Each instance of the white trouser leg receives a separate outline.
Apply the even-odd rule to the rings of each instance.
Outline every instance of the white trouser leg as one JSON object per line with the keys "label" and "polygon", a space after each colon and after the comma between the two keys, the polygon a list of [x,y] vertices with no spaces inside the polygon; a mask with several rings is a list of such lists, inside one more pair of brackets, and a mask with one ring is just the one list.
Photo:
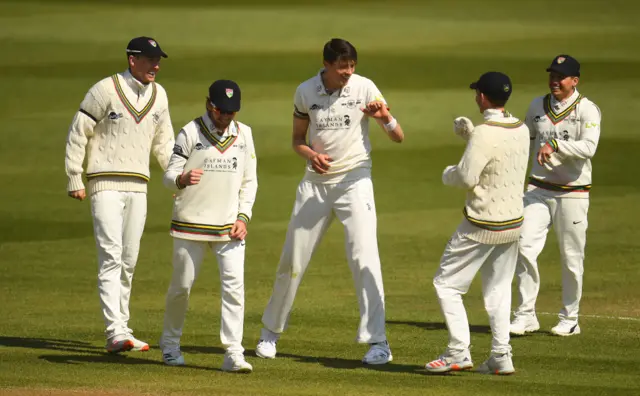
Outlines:
{"label": "white trouser leg", "polygon": [[449,332],[449,342],[448,347],[453,350],[464,350],[470,347],[470,333],[468,320],[461,296],[466,294],[474,277],[491,252],[492,245],[485,245],[472,240],[456,231],[446,246],[433,282]]}
{"label": "white trouser leg", "polygon": [[555,209],[555,200],[539,195],[534,192],[526,192],[524,199],[524,220],[519,241],[519,254],[516,267],[516,274],[518,293],[518,305],[515,311],[515,316],[535,315],[535,305],[540,287],[540,277],[537,259],[543,249],[551,222],[551,214]]}
{"label": "white trouser leg", "polygon": [[244,276],[245,242],[236,240],[231,242],[221,243],[211,243],[212,247],[215,252],[218,262],[221,286],[221,319],[220,338],[223,345],[230,353],[244,353],[244,348],[242,347],[244,314]]}
{"label": "white trouser leg", "polygon": [[91,195],[91,208],[93,220],[93,225],[98,255],[98,288],[101,305],[106,328],[105,335],[109,339],[126,333],[126,326],[122,318],[120,305],[121,289],[122,257],[123,217],[125,202],[125,193],[116,191],[101,191]]}
{"label": "white trouser leg", "polygon": [[146,193],[138,192],[127,192],[127,197],[125,201],[123,220],[123,237],[122,260],[120,306],[121,317],[127,332],[132,332],[128,327],[128,322],[130,317],[129,306],[132,284],[132,280],[139,253],[140,243],[144,229],[146,218],[147,204]]}
{"label": "white trouser leg", "polygon": [[557,209],[553,218],[560,249],[562,265],[562,297],[563,307],[559,315],[561,319],[577,320],[579,311],[579,304],[582,292],[586,238],[586,234],[588,226],[587,216],[589,204],[589,199],[558,198],[557,203]]}
{"label": "white trouser leg", "polygon": [[327,198],[326,186],[302,180],[298,187],[296,199],[277,271],[272,295],[261,319],[266,329],[276,333],[282,333],[286,327],[296,293],[313,253],[320,242],[331,221],[331,213],[332,203]]}
{"label": "white trouser leg", "polygon": [[483,265],[480,270],[482,278],[484,303],[488,314],[493,337],[492,340],[492,353],[499,354],[507,353],[511,351],[509,331],[510,323],[511,293],[511,286],[514,276],[518,252],[518,242],[512,243],[493,245],[491,253]]}
{"label": "white trouser leg", "polygon": [[207,242],[186,240],[174,237],[173,242],[174,246],[173,251],[173,272],[171,281],[166,298],[166,306],[164,318],[164,323],[162,336],[160,342],[160,348],[164,351],[169,351],[178,349],[180,345],[180,339],[188,306],[190,291],[199,272],[201,265],[207,246]]}
{"label": "white trouser leg", "polygon": [[372,182],[370,178],[364,178],[356,181],[341,183],[331,192],[339,195],[334,204],[334,212],[345,228],[345,245],[347,258],[352,274],[358,299],[360,312],[360,321],[356,341],[362,343],[376,343],[386,340],[385,325],[385,310],[383,282],[377,242],[377,220]]}

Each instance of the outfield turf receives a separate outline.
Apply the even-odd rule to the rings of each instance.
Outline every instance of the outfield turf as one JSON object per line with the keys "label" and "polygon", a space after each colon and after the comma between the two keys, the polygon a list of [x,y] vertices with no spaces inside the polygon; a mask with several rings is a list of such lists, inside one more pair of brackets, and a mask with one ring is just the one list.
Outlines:
{"label": "outfield turf", "polygon": [[[3,185],[0,218],[0,395],[66,394],[285,395],[640,395],[639,226],[640,186],[637,175],[640,138],[634,122],[640,111],[640,31],[636,0],[389,1],[157,1],[0,1],[0,176]],[[218,336],[220,307],[217,267],[210,254],[193,290],[182,343],[188,368],[165,367],[156,344],[161,331],[165,295],[171,272],[171,239],[168,235],[172,198],[162,185],[160,167],[153,161],[147,222],[133,288],[131,325],[139,337],[152,343],[152,351],[115,356],[104,353],[103,327],[96,288],[97,265],[89,205],[65,197],[64,149],[67,127],[90,85],[126,67],[124,49],[129,39],[139,35],[155,36],[170,57],[163,61],[158,81],[167,89],[175,130],[202,113],[207,86],[219,77],[237,80],[243,91],[243,109],[238,118],[253,127],[259,162],[259,189],[247,246],[245,348],[255,371],[250,376],[220,373],[223,355]],[[422,366],[445,349],[447,334],[431,282],[446,241],[460,221],[464,192],[441,185],[441,170],[459,159],[464,145],[450,130],[453,117],[463,115],[481,121],[468,84],[490,68],[510,74],[515,88],[508,110],[523,118],[530,99],[547,92],[545,68],[558,53],[569,53],[583,62],[583,79],[579,89],[603,109],[602,136],[594,164],[580,336],[563,339],[548,335],[560,306],[560,266],[554,233],[540,259],[543,282],[538,307],[543,332],[512,340],[517,375],[501,378],[470,373],[435,376],[425,374]],[[344,253],[342,228],[335,221],[313,259],[295,303],[290,326],[278,345],[279,359],[268,361],[256,358],[253,352],[259,335],[261,314],[268,300],[296,188],[305,166],[290,148],[292,98],[296,85],[319,71],[323,44],[332,37],[348,38],[360,52],[357,72],[375,80],[405,130],[406,140],[400,146],[389,141],[377,127],[372,128],[374,176],[387,307],[388,334],[394,357],[392,365],[364,368],[360,361],[367,348],[354,343],[359,311]],[[472,328],[472,356],[478,366],[486,356],[491,342],[478,280],[465,299]]]}

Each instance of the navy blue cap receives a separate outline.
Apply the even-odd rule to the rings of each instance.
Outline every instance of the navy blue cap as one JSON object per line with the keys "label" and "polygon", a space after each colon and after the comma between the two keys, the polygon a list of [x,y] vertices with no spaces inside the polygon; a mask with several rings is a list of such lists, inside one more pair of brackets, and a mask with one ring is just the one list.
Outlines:
{"label": "navy blue cap", "polygon": [[152,38],[143,36],[141,37],[137,37],[131,40],[128,45],[126,50],[127,54],[132,55],[141,55],[149,57],[162,57],[167,58],[168,56],[160,47],[160,45]]}
{"label": "navy blue cap", "polygon": [[209,88],[209,98],[212,104],[222,112],[236,112],[240,110],[241,104],[241,92],[238,84],[230,80],[216,80]]}
{"label": "navy blue cap", "polygon": [[546,70],[548,72],[556,72],[566,77],[580,77],[580,63],[574,58],[568,55],[559,55],[555,57],[551,64]]}
{"label": "navy blue cap", "polygon": [[500,72],[487,72],[478,79],[479,80],[469,85],[471,89],[475,89],[482,93],[490,99],[507,101],[512,93],[512,84],[510,79],[507,75]]}

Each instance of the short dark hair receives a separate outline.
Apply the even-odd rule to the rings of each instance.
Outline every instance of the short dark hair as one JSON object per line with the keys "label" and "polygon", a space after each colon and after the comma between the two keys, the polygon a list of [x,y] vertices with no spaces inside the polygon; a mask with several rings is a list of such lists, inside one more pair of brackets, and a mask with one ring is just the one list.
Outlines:
{"label": "short dark hair", "polygon": [[323,51],[323,57],[324,61],[331,63],[340,60],[352,60],[357,62],[357,52],[354,46],[346,40],[337,38],[334,38],[325,44]]}

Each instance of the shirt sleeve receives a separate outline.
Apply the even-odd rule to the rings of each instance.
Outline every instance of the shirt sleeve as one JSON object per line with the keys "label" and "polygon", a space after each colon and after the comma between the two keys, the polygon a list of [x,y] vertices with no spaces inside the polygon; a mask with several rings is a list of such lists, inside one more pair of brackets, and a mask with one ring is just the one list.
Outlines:
{"label": "shirt sleeve", "polygon": [[255,202],[258,184],[257,177],[257,157],[251,131],[247,126],[245,133],[246,146],[243,177],[239,193],[239,200],[238,215],[237,219],[247,223],[250,221],[252,214],[252,208]]}
{"label": "shirt sleeve", "polygon": [[294,110],[293,115],[298,118],[305,119],[309,119],[309,110],[307,107],[302,94],[303,87],[299,86],[296,90],[294,97]]}
{"label": "shirt sleeve", "polygon": [[177,178],[182,174],[190,154],[193,143],[183,128],[179,133],[175,141],[175,145],[173,147],[171,156],[170,156],[166,170],[163,176],[163,182],[166,187],[174,192],[181,189],[177,182]]}
{"label": "shirt sleeve", "polygon": [[88,141],[94,134],[94,127],[106,116],[106,104],[98,83],[89,90],[75,115],[69,128],[66,142],[65,159],[65,169],[68,180],[67,191],[74,191],[81,190],[85,188],[82,180],[83,164],[86,153],[86,148]]}
{"label": "shirt sleeve", "polygon": [[386,104],[388,104],[387,103],[384,97],[381,92],[378,88],[373,81],[369,80],[369,88],[367,92],[366,103],[364,104],[374,101],[381,101]]}
{"label": "shirt sleeve", "polygon": [[594,156],[599,142],[601,119],[601,114],[599,109],[595,104],[589,103],[581,117],[580,126],[579,138],[573,141],[553,140],[551,144],[555,143],[557,148],[557,152],[568,158],[589,159]]}
{"label": "shirt sleeve", "polygon": [[167,107],[161,114],[158,122],[156,126],[156,130],[152,144],[152,151],[163,171],[166,171],[172,154],[175,143],[174,134],[169,111]]}
{"label": "shirt sleeve", "polygon": [[445,185],[470,189],[474,188],[479,182],[481,173],[489,162],[488,155],[488,146],[485,142],[485,138],[479,125],[475,130],[467,144],[465,151],[460,161],[457,165],[447,167],[443,173],[442,180]]}

